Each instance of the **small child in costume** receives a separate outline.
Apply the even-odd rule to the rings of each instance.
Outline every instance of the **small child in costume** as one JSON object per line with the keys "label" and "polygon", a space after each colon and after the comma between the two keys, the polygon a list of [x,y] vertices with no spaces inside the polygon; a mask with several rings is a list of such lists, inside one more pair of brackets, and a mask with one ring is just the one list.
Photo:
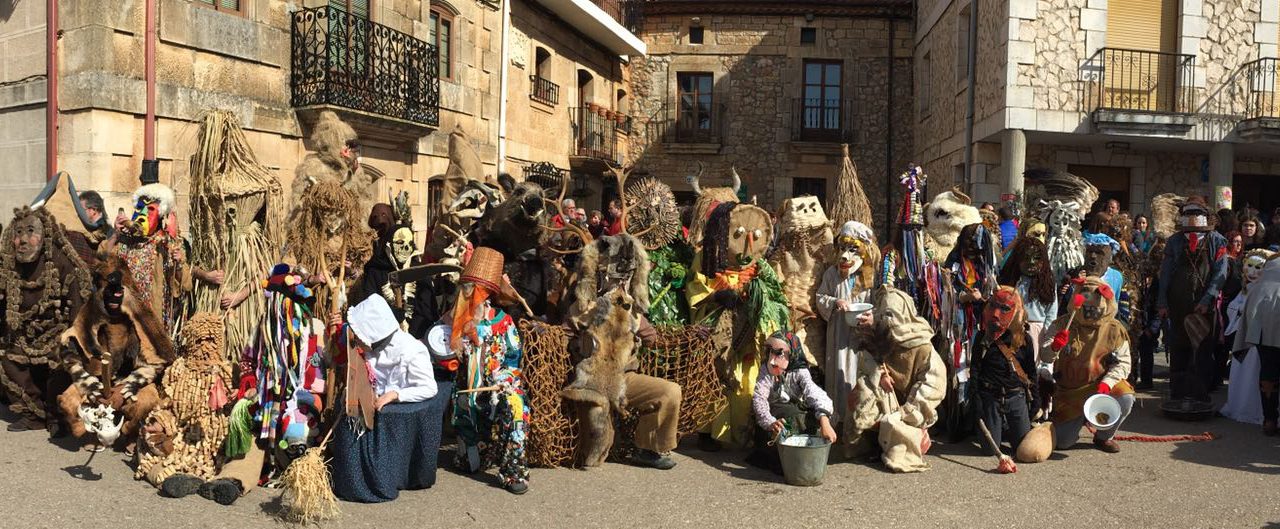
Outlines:
{"label": "small child in costume", "polygon": [[801,342],[792,332],[780,331],[771,335],[766,342],[762,369],[755,386],[752,403],[752,411],[758,427],[756,449],[748,460],[752,464],[779,472],[781,468],[777,453],[769,444],[769,440],[800,434],[819,435],[833,444],[837,439],[831,420],[833,404],[829,396],[812,378]]}

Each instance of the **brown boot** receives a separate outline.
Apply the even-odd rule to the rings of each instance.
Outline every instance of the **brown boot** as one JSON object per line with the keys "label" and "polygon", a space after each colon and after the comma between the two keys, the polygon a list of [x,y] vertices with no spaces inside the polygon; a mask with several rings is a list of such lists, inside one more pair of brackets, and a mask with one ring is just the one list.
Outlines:
{"label": "brown boot", "polygon": [[1114,439],[1109,439],[1102,441],[1095,439],[1093,444],[1100,450],[1109,453],[1117,453],[1121,450],[1118,444]]}

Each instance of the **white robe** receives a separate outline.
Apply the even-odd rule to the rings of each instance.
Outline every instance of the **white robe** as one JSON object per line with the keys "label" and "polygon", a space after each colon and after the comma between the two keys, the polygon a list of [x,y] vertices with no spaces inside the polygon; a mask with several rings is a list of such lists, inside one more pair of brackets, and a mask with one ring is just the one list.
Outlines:
{"label": "white robe", "polygon": [[825,389],[834,402],[834,416],[836,421],[845,420],[848,428],[851,424],[849,409],[849,397],[856,382],[857,368],[857,343],[854,331],[844,320],[844,313],[837,308],[837,300],[843,300],[851,303],[867,301],[870,291],[866,285],[859,285],[856,271],[847,278],[843,277],[837,266],[830,266],[824,273],[816,294],[815,305],[820,316],[827,322],[826,353],[824,372],[826,380]]}
{"label": "white robe", "polygon": [[[1256,346],[1250,345],[1242,361],[1232,357],[1231,361],[1227,400],[1220,412],[1224,416],[1239,422],[1261,424],[1263,420],[1261,396],[1257,383],[1260,377],[1260,360]],[[1239,330],[1240,318],[1247,302],[1246,293],[1242,292],[1233,299],[1227,308],[1228,324],[1225,334],[1230,334]]]}

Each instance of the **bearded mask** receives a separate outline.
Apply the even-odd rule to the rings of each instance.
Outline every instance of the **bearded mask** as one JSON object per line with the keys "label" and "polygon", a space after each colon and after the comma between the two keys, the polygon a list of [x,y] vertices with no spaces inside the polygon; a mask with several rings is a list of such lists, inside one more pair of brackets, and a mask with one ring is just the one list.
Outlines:
{"label": "bearded mask", "polygon": [[983,326],[988,336],[995,337],[1000,336],[1006,331],[1012,330],[1016,332],[1021,331],[1020,326],[1024,323],[1022,300],[1013,287],[1002,286],[994,293],[989,301],[985,304],[983,314]]}
{"label": "bearded mask", "polygon": [[411,229],[407,227],[399,227],[393,234],[390,244],[393,258],[398,266],[402,267],[408,264],[416,250],[416,244],[414,239],[414,235]]}
{"label": "bearded mask", "polygon": [[764,256],[772,237],[772,227],[770,217],[766,211],[753,205],[740,204],[730,212],[729,223],[729,236],[728,245],[730,261],[730,266],[742,267],[747,266]]}
{"label": "bearded mask", "polygon": [[14,247],[16,262],[26,264],[36,262],[42,254],[44,243],[44,223],[37,215],[31,214],[14,221],[12,228],[13,238],[12,242]]}

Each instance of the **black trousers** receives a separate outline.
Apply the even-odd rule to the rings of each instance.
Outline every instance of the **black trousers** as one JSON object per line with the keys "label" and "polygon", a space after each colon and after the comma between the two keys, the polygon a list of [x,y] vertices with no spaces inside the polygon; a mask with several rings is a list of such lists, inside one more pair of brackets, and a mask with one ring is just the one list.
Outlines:
{"label": "black trousers", "polygon": [[1165,335],[1170,357],[1170,380],[1171,398],[1175,400],[1188,398],[1203,402],[1210,402],[1209,392],[1213,378],[1218,376],[1219,371],[1215,364],[1216,343],[1211,334],[1199,343],[1192,344],[1181,321],[1182,314],[1171,317],[1169,328]]}
{"label": "black trousers", "polygon": [[1138,384],[1151,384],[1153,380],[1154,355],[1159,339],[1159,332],[1152,334],[1145,333],[1140,336],[1137,348],[1137,354],[1133,356],[1133,365],[1129,379],[1131,383]]}
{"label": "black trousers", "polygon": [[[1280,417],[1280,347],[1257,345],[1261,366],[1260,370],[1259,387],[1261,396],[1264,420],[1275,423]],[[1237,383],[1233,379],[1232,383]]]}
{"label": "black trousers", "polygon": [[[984,422],[997,446],[1007,439],[1011,447],[1015,450],[1030,430],[1031,425],[1026,396],[1021,388],[999,394],[984,388],[978,391],[978,415]],[[995,454],[997,447],[990,446],[985,439],[980,436],[980,441],[990,454]]]}

